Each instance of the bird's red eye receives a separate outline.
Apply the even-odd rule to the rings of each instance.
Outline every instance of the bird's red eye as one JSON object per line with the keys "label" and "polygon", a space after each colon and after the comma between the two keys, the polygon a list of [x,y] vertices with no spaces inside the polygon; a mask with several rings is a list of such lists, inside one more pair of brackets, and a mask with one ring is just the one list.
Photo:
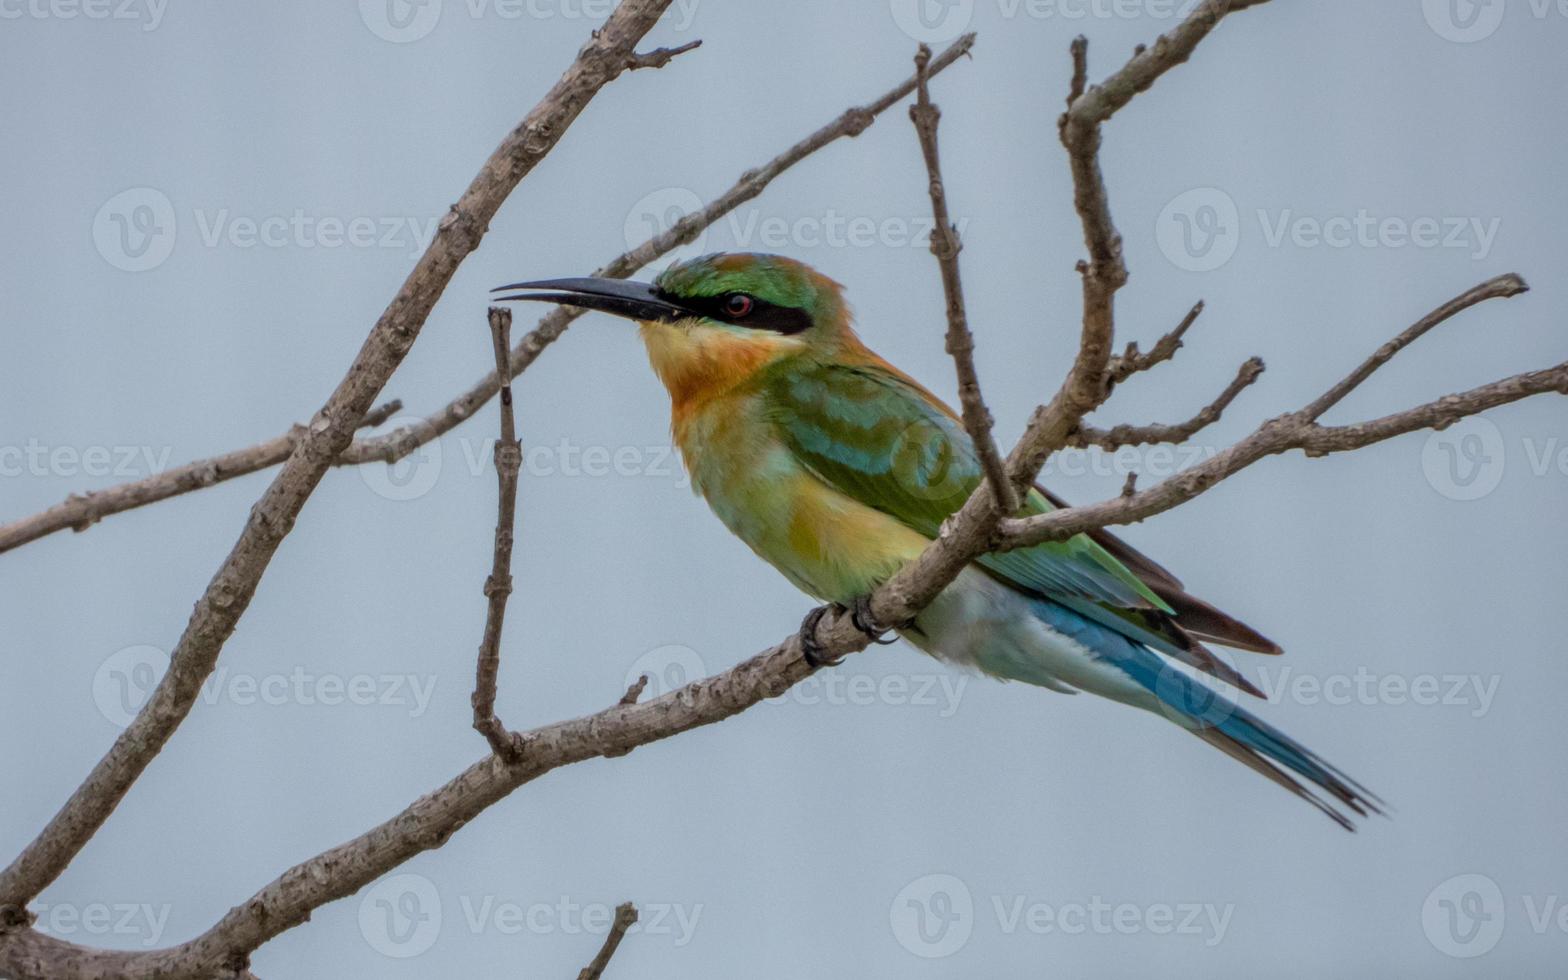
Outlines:
{"label": "bird's red eye", "polygon": [[753,311],[755,304],[753,298],[745,294],[737,293],[728,295],[724,304],[724,311],[730,318],[741,318],[747,316]]}

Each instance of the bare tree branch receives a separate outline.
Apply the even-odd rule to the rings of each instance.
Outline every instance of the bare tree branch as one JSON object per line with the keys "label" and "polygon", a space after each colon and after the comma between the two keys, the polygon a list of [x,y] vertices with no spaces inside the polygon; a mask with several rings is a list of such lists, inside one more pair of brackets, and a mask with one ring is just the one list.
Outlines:
{"label": "bare tree branch", "polygon": [[601,949],[588,966],[579,973],[578,980],[599,980],[629,928],[638,921],[638,911],[630,901],[617,906],[610,931],[606,936]]}
{"label": "bare tree branch", "polygon": [[646,53],[635,53],[629,57],[626,63],[626,70],[656,69],[661,68],[668,64],[674,57],[700,47],[702,42],[699,38],[674,48],[662,47]]}
{"label": "bare tree branch", "polygon": [[1355,370],[1302,410],[1304,418],[1315,421],[1405,348],[1434,328],[1461,312],[1490,299],[1514,297],[1527,291],[1529,287],[1521,277],[1512,272],[1484,282],[1449,301],[1416,322],[1381,347]]}
{"label": "bare tree branch", "polygon": [[[477,660],[475,689],[472,695],[473,726],[489,743],[493,751],[507,761],[516,761],[518,737],[508,731],[495,712],[501,637],[507,603],[513,588],[511,563],[514,540],[518,478],[521,462],[521,444],[517,437],[511,385],[509,381],[500,388],[500,436],[495,445],[494,458],[498,479],[498,512],[494,543],[492,568],[483,589],[487,602],[487,614]],[[487,312],[499,377],[511,378],[509,362],[512,313],[507,308],[493,307]]]}
{"label": "bare tree branch", "polygon": [[[190,463],[180,468],[85,495],[75,495],[46,511],[0,526],[0,554],[64,529],[84,530],[99,519],[274,466],[287,459],[293,444],[287,435],[230,454]],[[687,242],[734,209],[759,196],[776,177],[814,153],[841,138],[858,136],[885,111],[915,90],[916,80],[913,75],[872,102],[852,108],[759,167],[746,171],[732,187],[698,211],[682,217],[671,227],[599,268],[593,275],[624,278]],[[417,422],[382,435],[355,440],[333,461],[333,465],[360,465],[373,462],[394,463],[466,421],[499,390],[499,380],[492,371],[436,412]],[[537,326],[520,340],[509,357],[514,378],[528,368],[583,312],[560,306],[541,318]],[[976,35],[965,34],[932,60],[929,73],[935,75],[971,51]]]}
{"label": "bare tree branch", "polygon": [[398,399],[392,399],[368,413],[361,422],[361,428],[374,428],[384,424],[402,410],[404,404]]}
{"label": "bare tree branch", "polygon": [[[640,704],[645,676],[603,712],[515,734],[517,751],[511,761],[493,752],[391,819],[286,871],[193,940],[167,949],[142,952],[89,950],[28,929],[21,902],[0,911],[0,974],[25,978],[114,976],[166,980],[243,974],[251,950],[308,919],[313,909],[353,893],[414,855],[443,845],[456,831],[508,793],[554,769],[597,757],[616,758],[646,744],[729,718],[816,672],[806,655],[808,644],[819,661],[854,653],[873,640],[847,608],[816,609],[795,635],[733,668]],[[1568,364],[1520,375],[1363,423],[1325,428],[1317,420],[1408,344],[1456,313],[1486,299],[1516,295],[1526,287],[1517,277],[1501,277],[1462,295],[1417,322],[1304,410],[1270,420],[1245,439],[1184,473],[1140,492],[1131,476],[1116,499],[1023,519],[1004,519],[996,494],[981,485],[920,556],[873,592],[866,604],[876,622],[906,623],[978,556],[988,550],[1060,539],[1105,526],[1137,520],[1176,506],[1262,457],[1297,448],[1313,453],[1340,452],[1425,427],[1441,428],[1467,415],[1546,391],[1568,392]],[[1084,315],[1079,354],[1057,394],[1036,416],[1006,465],[1016,487],[1029,483],[1049,453],[1096,430],[1082,428],[1083,417],[1106,400],[1111,382],[1170,358],[1197,309],[1147,356],[1134,349],[1113,361],[1114,295],[1127,277],[1097,162],[1100,124],[1175,64],[1180,64],[1225,13],[1263,0],[1204,0],[1188,18],[1100,86],[1087,86],[1086,47],[1075,43],[1071,102],[1063,126],[1089,258],[1083,265]],[[353,429],[334,430],[332,419],[361,418],[375,390],[359,400],[361,386],[378,389],[419,326],[405,319],[367,367],[350,372],[342,407],[358,409],[351,415],[328,411],[340,405],[337,394],[321,415],[335,439],[318,438],[313,424],[277,480],[292,480],[298,458],[307,457],[313,479],[342,456]],[[505,334],[496,337],[498,369],[466,415],[563,331],[571,316],[546,320],[507,357]],[[1262,367],[1250,360],[1218,400],[1179,426],[1121,427],[1120,437],[1167,436],[1218,416]],[[58,871],[44,856],[18,874],[9,871],[0,885],[51,879]],[[885,105],[846,112],[846,129],[824,137],[824,142],[862,129]],[[673,234],[696,234],[690,216],[644,249]],[[620,938],[611,936],[595,961],[601,972]],[[928,106],[922,71],[895,99],[916,90]],[[226,626],[231,629],[250,593],[244,593]],[[629,36],[616,57],[627,58],[637,38]],[[207,642],[213,658],[226,632]],[[931,168],[933,192],[940,190],[939,170]],[[499,517],[496,567],[502,570],[500,536]],[[192,655],[184,639],[176,655]],[[249,587],[266,567],[263,556]],[[737,188],[761,178],[747,174]]]}
{"label": "bare tree branch", "polygon": [[1088,84],[1087,74],[1088,70],[1087,59],[1088,40],[1084,35],[1078,35],[1070,45],[1070,55],[1072,63],[1072,71],[1066,105],[1069,110],[1073,105],[1085,92]]}
{"label": "bare tree branch", "polygon": [[946,304],[947,329],[946,349],[955,362],[962,417],[999,511],[1011,515],[1019,509],[1018,493],[1007,476],[1005,464],[993,437],[994,419],[984,399],[973,358],[974,340],[968,325],[958,260],[962,245],[957,229],[951,222],[947,206],[938,147],[939,108],[929,99],[930,48],[922,43],[916,54],[917,99],[909,111],[917,133],[928,177],[928,186],[934,219],[929,248],[939,263]]}
{"label": "bare tree branch", "polygon": [[645,673],[640,675],[638,679],[628,686],[619,703],[625,705],[636,704],[649,683],[649,675]]}
{"label": "bare tree branch", "polygon": [[1033,414],[1026,433],[1009,461],[1017,483],[1031,482],[1051,452],[1063,447],[1086,415],[1103,403],[1110,393],[1109,372],[1114,330],[1114,297],[1128,279],[1120,235],[1115,226],[1099,161],[1101,126],[1138,93],[1147,89],[1164,73],[1186,61],[1194,49],[1228,13],[1266,0],[1204,0],[1179,24],[1148,48],[1138,50],[1122,68],[1098,85],[1085,85],[1088,40],[1080,36],[1072,43],[1073,75],[1069,93],[1078,92],[1059,121],[1059,136],[1067,152],[1074,188],[1074,203],[1083,231],[1089,258],[1078,267],[1082,282],[1083,319],[1078,352],[1063,384],[1051,401]]}
{"label": "bare tree branch", "polygon": [[170,666],[140,711],[61,809],[0,876],[0,907],[21,908],[54,880],[95,833],[190,711],[224,644],[248,606],[272,558],[322,476],[347,445],[381,389],[415,341],[429,313],[463,259],[477,247],[492,217],[510,192],[552,148],[590,99],[623,71],[627,57],[668,6],[669,0],[623,0],[545,97],[501,143],[439,226],[438,232],[365,341],[348,372],[294,446],[285,464],[253,509],[238,540],[199,600],[170,658]]}
{"label": "bare tree branch", "polygon": [[1107,366],[1108,385],[1113,386],[1123,382],[1134,374],[1146,371],[1171,359],[1181,347],[1185,334],[1204,310],[1205,304],[1200,300],[1189,311],[1175,328],[1160,338],[1147,354],[1141,352],[1136,341],[1129,342],[1123,354],[1112,356]]}
{"label": "bare tree branch", "polygon": [[[287,459],[306,431],[304,425],[295,425],[285,434],[245,449],[198,461],[142,479],[87,493],[71,495],[62,503],[31,516],[0,527],[0,553],[66,528],[83,532],[104,516],[115,514],[272,467]],[[382,424],[402,410],[402,401],[393,400],[368,413],[361,423],[361,428],[373,428]]]}
{"label": "bare tree branch", "polygon": [[1376,419],[1343,426],[1327,427],[1316,425],[1305,427],[1299,446],[1310,458],[1360,448],[1404,434],[1425,429],[1441,430],[1464,418],[1535,395],[1554,392],[1568,395],[1568,361],[1554,367],[1520,374]]}
{"label": "bare tree branch", "polygon": [[1568,394],[1568,362],[1547,369],[1521,374],[1374,420],[1338,427],[1323,427],[1316,422],[1317,415],[1355,389],[1412,340],[1461,311],[1485,299],[1514,297],[1526,288],[1522,280],[1510,274],[1467,291],[1423,317],[1304,409],[1269,420],[1247,437],[1209,459],[1143,491],[1101,502],[1003,522],[1001,548],[1014,548],[1068,537],[1105,526],[1140,521],[1189,501],[1235,473],[1264,458],[1298,448],[1314,456],[1360,448],[1405,433],[1428,428],[1441,429],[1462,418],[1537,394],[1553,392]]}
{"label": "bare tree branch", "polygon": [[1255,357],[1243,363],[1232,381],[1216,399],[1187,421],[1177,424],[1119,425],[1107,430],[1097,429],[1083,424],[1069,439],[1067,445],[1079,448],[1094,446],[1109,450],[1131,445],[1166,443],[1176,444],[1184,442],[1220,419],[1224,411],[1243,390],[1253,384],[1265,369],[1264,361]]}

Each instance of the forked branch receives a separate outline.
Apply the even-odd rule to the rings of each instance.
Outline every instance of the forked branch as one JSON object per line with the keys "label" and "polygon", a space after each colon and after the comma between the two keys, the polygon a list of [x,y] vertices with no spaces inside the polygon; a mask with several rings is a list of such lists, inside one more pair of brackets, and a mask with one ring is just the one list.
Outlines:
{"label": "forked branch", "polygon": [[1423,316],[1303,409],[1266,421],[1250,435],[1203,462],[1146,489],[1101,502],[1004,522],[1001,547],[1014,548],[1059,539],[1111,525],[1137,522],[1190,501],[1232,475],[1266,457],[1298,449],[1313,457],[1353,450],[1421,429],[1441,429],[1463,418],[1535,395],[1554,392],[1568,395],[1568,361],[1547,369],[1519,374],[1376,419],[1341,426],[1325,427],[1317,421],[1321,414],[1357,388],[1412,341],[1459,313],[1487,300],[1515,297],[1528,289],[1521,277],[1510,273],[1478,285]]}

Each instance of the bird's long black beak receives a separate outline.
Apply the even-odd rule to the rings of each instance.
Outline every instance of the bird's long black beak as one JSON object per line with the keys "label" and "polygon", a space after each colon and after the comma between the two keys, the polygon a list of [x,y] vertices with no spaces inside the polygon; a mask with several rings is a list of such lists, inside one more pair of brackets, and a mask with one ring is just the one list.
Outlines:
{"label": "bird's long black beak", "polygon": [[[496,302],[527,300],[551,302],[594,310],[643,321],[673,321],[692,316],[692,312],[683,308],[648,283],[610,278],[580,277],[514,283],[495,288],[491,293],[502,294],[494,297]],[[517,290],[538,290],[542,292],[515,293]]]}

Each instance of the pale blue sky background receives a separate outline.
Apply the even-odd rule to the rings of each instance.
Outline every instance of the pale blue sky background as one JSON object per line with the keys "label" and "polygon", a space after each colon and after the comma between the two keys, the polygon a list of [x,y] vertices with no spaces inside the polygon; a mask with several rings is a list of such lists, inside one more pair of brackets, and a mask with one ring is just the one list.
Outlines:
{"label": "pale blue sky background", "polygon": [[[1262,712],[1392,801],[1398,814],[1353,836],[1162,720],[1110,704],[952,674],[904,646],[873,649],[785,700],[674,741],[555,773],[517,793],[391,880],[327,908],[256,955],[260,976],[571,976],[597,949],[607,907],[630,897],[646,914],[611,968],[616,976],[926,978],[1004,976],[1194,976],[1550,976],[1568,956],[1563,617],[1568,409],[1543,398],[1433,438],[1415,434],[1351,457],[1274,459],[1127,536],[1289,649],[1284,660],[1238,659],[1276,702]],[[65,0],[0,0],[0,331],[0,521],[97,487],[273,436],[320,404],[411,265],[424,227],[454,200],[494,144],[560,73],[604,9],[593,0],[452,0],[419,6],[131,2],[104,20]],[[1271,369],[1196,448],[1133,458],[1147,481],[1308,400],[1417,315],[1490,275],[1518,270],[1535,291],[1467,314],[1411,350],[1333,414],[1340,421],[1379,413],[1568,357],[1561,93],[1568,84],[1568,15],[1544,3],[1274,3],[1228,20],[1195,57],[1109,125],[1103,159],[1133,276],[1120,302],[1123,338],[1150,342],[1201,296],[1209,308],[1177,362],[1124,387],[1105,420],[1185,417],[1256,353]],[[907,2],[686,3],[649,42],[705,41],[699,52],[609,86],[502,210],[387,391],[418,414],[435,408],[489,367],[484,292],[505,280],[585,273],[662,218],[908,74],[915,34],[981,33],[974,58],[940,77],[943,149],[983,376],[1005,440],[1058,382],[1076,334],[1080,240],[1056,129],[1073,33],[1088,33],[1096,78],[1169,25],[1173,4],[1078,0],[911,5]],[[400,470],[334,471],[282,549],[200,705],[106,828],[40,901],[43,924],[76,941],[136,948],[188,939],[285,868],[380,821],[480,756],[467,705],[494,517],[490,408]],[[543,723],[608,705],[636,672],[718,671],[792,631],[810,603],[730,537],[686,487],[668,450],[667,403],[625,324],[584,319],[525,376],[518,398],[528,457],[500,709],[513,725]],[[21,847],[108,746],[269,477],[253,476],[0,555],[0,740],[7,744],[0,852]],[[847,283],[867,342],[945,395],[953,391],[934,263],[915,233],[927,207],[915,138],[900,107],[862,136],[816,155],[706,236],[706,248],[782,250]],[[1115,493],[1124,469],[1080,456],[1054,461],[1048,482],[1074,501]]]}

